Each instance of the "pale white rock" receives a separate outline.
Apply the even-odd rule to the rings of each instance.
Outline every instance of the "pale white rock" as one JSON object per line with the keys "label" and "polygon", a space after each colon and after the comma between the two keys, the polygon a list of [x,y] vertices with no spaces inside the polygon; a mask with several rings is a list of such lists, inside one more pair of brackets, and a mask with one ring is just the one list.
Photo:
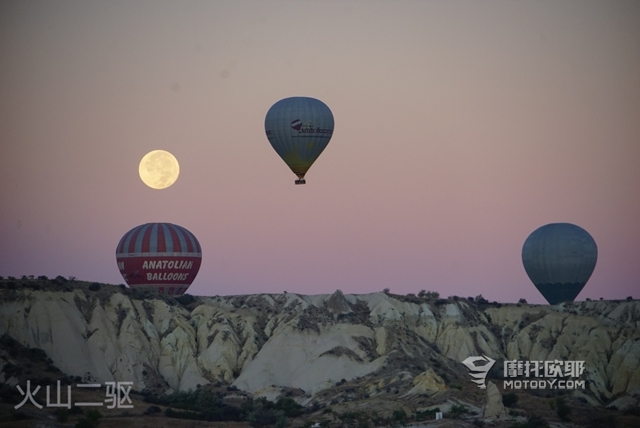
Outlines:
{"label": "pale white rock", "polygon": [[579,389],[578,389],[571,392],[572,397],[586,401],[589,404],[594,407],[599,407],[603,404],[599,400],[592,395],[586,393]]}
{"label": "pale white rock", "polygon": [[607,369],[607,373],[610,377],[613,386],[611,392],[614,395],[625,392],[630,392],[640,386],[640,341],[624,341],[612,356],[609,365]]}
{"label": "pale white rock", "polygon": [[377,346],[376,349],[376,353],[379,355],[384,355],[388,353],[387,346],[387,329],[384,327],[380,327],[375,329],[375,342]]}
{"label": "pale white rock", "polygon": [[445,307],[445,315],[450,318],[452,318],[458,320],[462,320],[462,315],[460,311],[457,306],[458,305],[452,304],[447,304]]}
{"label": "pale white rock", "polygon": [[242,390],[254,392],[271,385],[299,388],[310,394],[317,393],[319,386],[328,382],[334,383],[344,379],[349,380],[369,373],[381,367],[386,358],[382,357],[370,362],[366,362],[366,356],[359,348],[353,336],[372,337],[372,331],[364,326],[339,324],[323,330],[321,335],[314,332],[301,332],[291,329],[276,336],[272,336],[264,345],[258,354],[245,368],[233,384]]}
{"label": "pale white rock", "polygon": [[414,386],[402,397],[420,394],[426,394],[430,395],[442,391],[446,390],[446,386],[444,380],[431,369],[427,369],[426,371],[416,376],[413,380],[412,385]]}
{"label": "pale white rock", "polygon": [[[640,302],[583,302],[551,306],[522,305],[482,308],[464,300],[437,306],[421,300],[396,298],[384,293],[349,295],[341,294],[305,296],[292,293],[200,298],[192,312],[177,304],[171,305],[160,299],[135,299],[117,291],[100,296],[78,289],[70,292],[21,290],[0,296],[0,334],[8,334],[24,345],[43,349],[56,365],[67,374],[91,378],[97,381],[133,381],[137,390],[147,388],[145,371],[155,371],[163,376],[171,388],[186,390],[211,381],[234,382],[239,388],[253,392],[273,388],[300,388],[310,395],[327,388],[344,378],[348,380],[376,372],[392,354],[416,357],[437,350],[447,358],[460,362],[469,356],[486,355],[495,359],[540,361],[550,359],[584,361],[585,396],[590,400],[608,399],[619,394],[640,394]],[[372,393],[400,376],[396,373],[366,385]]]}
{"label": "pale white rock", "polygon": [[446,324],[442,323],[436,341],[436,343],[444,356],[460,362],[470,356],[479,354],[468,330],[463,327],[453,324]]}
{"label": "pale white rock", "polygon": [[502,396],[496,385],[491,381],[487,383],[487,390],[486,388],[487,396],[486,403],[484,409],[484,413],[483,418],[490,420],[501,420],[505,419],[507,415],[506,411],[502,402]]}
{"label": "pale white rock", "polygon": [[336,290],[336,292],[327,299],[326,304],[328,309],[335,314],[345,314],[353,312],[348,302],[341,290]]}
{"label": "pale white rock", "polygon": [[614,408],[623,411],[633,408],[638,406],[638,401],[636,398],[626,395],[613,401],[613,402],[606,406],[608,408]]}

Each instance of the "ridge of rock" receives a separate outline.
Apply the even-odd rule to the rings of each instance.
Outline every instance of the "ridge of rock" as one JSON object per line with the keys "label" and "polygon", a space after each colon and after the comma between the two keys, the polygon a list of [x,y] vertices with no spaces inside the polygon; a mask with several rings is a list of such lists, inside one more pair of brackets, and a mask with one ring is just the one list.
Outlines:
{"label": "ridge of rock", "polygon": [[504,360],[584,360],[585,391],[578,391],[590,401],[605,404],[616,398],[616,405],[627,405],[637,399],[619,399],[640,393],[640,302],[578,302],[553,306],[504,304],[500,307],[449,298],[445,304],[418,298],[380,293],[345,295],[338,290],[333,295],[264,294],[241,296],[196,297],[187,303],[104,285],[97,293],[79,287],[67,291],[21,289],[4,291],[0,298],[0,335],[8,335],[27,347],[42,349],[65,374],[101,381],[133,381],[137,390],[167,391],[193,389],[208,383],[223,383],[259,395],[263,390],[274,396],[280,390],[295,388],[308,400],[339,383],[364,378],[365,386],[373,395],[390,390],[430,394],[471,380],[461,362],[469,356],[488,355],[500,366]]}

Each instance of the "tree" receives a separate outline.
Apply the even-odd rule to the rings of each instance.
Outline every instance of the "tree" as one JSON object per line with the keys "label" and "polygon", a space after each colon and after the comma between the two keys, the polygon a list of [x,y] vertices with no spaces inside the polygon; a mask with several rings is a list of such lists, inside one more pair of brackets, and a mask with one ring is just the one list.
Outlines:
{"label": "tree", "polygon": [[481,293],[480,295],[476,296],[475,299],[476,303],[485,304],[489,303],[482,295]]}
{"label": "tree", "polygon": [[97,409],[91,409],[86,412],[85,418],[79,420],[75,427],[76,428],[96,428],[98,425],[100,420],[103,416]]}
{"label": "tree", "polygon": [[294,400],[288,397],[280,397],[275,404],[274,408],[278,410],[282,410],[287,417],[296,417],[302,415],[304,412],[304,408]]}
{"label": "tree", "polygon": [[519,397],[516,393],[507,393],[502,396],[502,401],[504,406],[507,407],[514,407],[517,402]]}
{"label": "tree", "polygon": [[569,420],[569,416],[571,412],[571,408],[570,408],[562,397],[558,397],[556,401],[556,412],[562,421],[566,421]]}
{"label": "tree", "polygon": [[468,409],[465,407],[461,405],[455,405],[453,406],[452,406],[449,412],[450,417],[454,419],[459,419],[463,414],[468,413]]}
{"label": "tree", "polygon": [[393,411],[393,420],[402,426],[406,424],[407,420],[407,416],[406,412],[402,409],[398,409]]}

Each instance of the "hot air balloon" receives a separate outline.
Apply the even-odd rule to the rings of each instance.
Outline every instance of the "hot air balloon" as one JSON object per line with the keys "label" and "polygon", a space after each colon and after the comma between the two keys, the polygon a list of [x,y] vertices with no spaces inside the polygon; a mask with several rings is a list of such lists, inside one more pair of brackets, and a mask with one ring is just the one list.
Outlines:
{"label": "hot air balloon", "polygon": [[524,243],[522,251],[522,261],[527,274],[536,287],[545,298],[552,305],[568,301],[573,301],[580,292],[590,277],[595,267],[597,259],[597,247],[595,241],[589,233],[580,227],[569,223],[552,223],[541,227],[532,232]]}
{"label": "hot air balloon", "polygon": [[131,288],[147,288],[163,295],[182,295],[192,283],[199,270],[201,263],[201,246],[193,234],[183,227],[169,223],[148,223],[133,228],[122,237],[116,249],[116,258],[119,269],[124,279]]}
{"label": "hot air balloon", "polygon": [[303,97],[293,97],[283,99],[275,103],[266,114],[265,123],[265,129],[268,140],[278,154],[298,177],[294,184],[305,184],[305,175],[311,166],[316,160],[328,144],[334,129],[334,120],[330,109],[321,101],[313,98]]}

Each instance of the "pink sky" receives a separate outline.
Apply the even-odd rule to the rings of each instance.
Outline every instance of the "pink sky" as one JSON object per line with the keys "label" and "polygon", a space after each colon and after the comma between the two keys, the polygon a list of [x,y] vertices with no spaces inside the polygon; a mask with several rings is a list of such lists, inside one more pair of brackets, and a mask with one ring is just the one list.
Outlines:
{"label": "pink sky", "polygon": [[[61,1],[0,2],[0,275],[72,275],[87,281],[121,283],[114,252],[121,235],[140,223],[160,221],[183,225],[197,236],[203,248],[203,267],[188,293],[214,295],[288,291],[305,294],[375,292],[387,287],[399,295],[433,289],[443,296],[483,296],[490,300],[544,302],[521,266],[523,240],[539,226],[554,222],[572,222],[589,231],[599,246],[597,269],[577,299],[640,297],[640,3],[635,1],[268,1]],[[312,96],[328,104],[335,117],[335,132],[328,147],[308,173],[306,186],[294,186],[295,177],[269,145],[264,132],[264,117],[271,104],[288,96]],[[173,186],[163,191],[149,189],[138,177],[138,162],[152,149],[170,150],[180,162],[181,176]]]}

